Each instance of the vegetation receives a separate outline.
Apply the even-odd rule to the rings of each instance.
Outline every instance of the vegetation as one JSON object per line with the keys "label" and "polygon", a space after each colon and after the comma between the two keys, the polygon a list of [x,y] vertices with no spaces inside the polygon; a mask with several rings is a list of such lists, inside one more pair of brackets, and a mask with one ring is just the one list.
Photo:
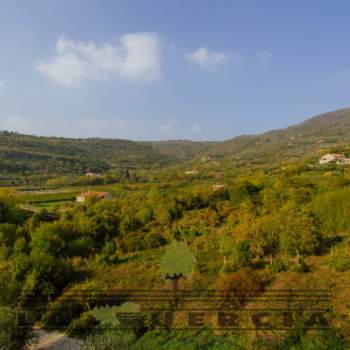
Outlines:
{"label": "vegetation", "polygon": [[[275,162],[272,156],[270,163],[239,166],[239,162],[208,160],[188,163],[191,167],[180,164],[154,169],[147,166],[136,169],[116,169],[109,163],[103,176],[87,182],[87,177],[77,176],[69,183],[70,176],[85,171],[84,166],[73,171],[69,164],[53,162],[53,176],[45,180],[44,188],[0,189],[0,349],[23,349],[33,338],[32,325],[63,330],[92,349],[276,349],[346,349],[350,348],[349,291],[345,287],[350,282],[350,167],[345,165],[318,165],[314,154],[305,156],[312,147],[299,151],[306,159]],[[151,324],[141,325],[137,323],[126,331],[120,332],[113,328],[123,324],[123,313],[131,309],[136,315],[140,310],[132,302],[132,290],[158,290],[177,295],[175,306],[182,304],[180,291],[193,290],[221,291],[223,307],[234,300],[234,306],[246,311],[258,307],[261,299],[277,290],[292,293],[298,290],[337,291],[331,297],[331,310],[326,315],[330,325],[325,329],[308,329],[309,315],[295,315],[298,327],[275,332],[258,330],[242,333],[231,330],[213,331],[209,326],[190,331],[158,330]],[[78,157],[88,149],[78,145],[83,141],[73,140],[65,150],[64,142],[58,138],[51,146],[48,138],[39,138],[45,155],[70,151],[70,157]],[[110,192],[113,196],[110,200],[89,199],[82,203],[74,203],[75,194],[87,189]],[[37,153],[36,138],[6,134],[0,135],[14,147],[11,137],[26,144],[22,148]],[[112,141],[90,140],[87,146],[100,162],[105,161],[98,152],[107,152],[105,147],[115,145]],[[310,132],[320,126],[332,125],[327,115],[303,126]],[[113,290],[125,291],[117,305],[106,303],[106,293]],[[34,162],[25,156],[22,164],[27,164],[32,171],[39,173],[40,162]],[[36,213],[25,210],[25,204],[46,207]],[[152,152],[161,152],[152,144],[137,144],[136,150],[148,146]],[[199,170],[190,176],[184,174],[187,168]],[[253,326],[244,317],[240,322],[248,328]],[[100,163],[97,168],[88,167],[96,171],[104,169]],[[287,131],[300,132],[300,126]],[[297,300],[297,307],[302,308],[302,301]],[[172,145],[165,156],[170,157]],[[343,118],[347,111],[338,114]]]}
{"label": "vegetation", "polygon": [[[154,142],[135,142],[126,140],[98,139],[73,139],[50,137],[37,137],[4,131],[0,133],[0,181],[6,185],[33,184],[41,186],[49,179],[49,185],[75,184],[108,183],[112,178],[99,179],[101,178],[80,177],[88,172],[97,173],[104,173],[110,170],[121,169],[121,174],[111,176],[115,179],[125,177],[125,169],[137,169],[156,168],[178,164],[192,165],[195,160],[201,165],[206,165],[220,161],[227,161],[234,162],[235,166],[252,166],[263,167],[269,164],[302,160],[328,149],[336,151],[340,148],[349,146],[350,140],[350,109],[343,109],[316,117],[297,125],[281,130],[272,131],[256,136],[242,136],[223,142],[195,142],[183,140]],[[51,180],[55,175],[60,176],[60,180]]]}

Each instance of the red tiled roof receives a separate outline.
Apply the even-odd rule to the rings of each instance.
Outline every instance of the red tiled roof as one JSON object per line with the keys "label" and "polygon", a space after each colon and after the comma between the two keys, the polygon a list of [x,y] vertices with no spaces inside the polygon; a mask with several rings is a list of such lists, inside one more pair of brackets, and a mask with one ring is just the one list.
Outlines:
{"label": "red tiled roof", "polygon": [[86,191],[88,192],[84,192],[79,195],[80,196],[82,196],[86,198],[89,197],[95,197],[99,198],[107,196],[110,193],[106,192],[100,192],[90,191]]}

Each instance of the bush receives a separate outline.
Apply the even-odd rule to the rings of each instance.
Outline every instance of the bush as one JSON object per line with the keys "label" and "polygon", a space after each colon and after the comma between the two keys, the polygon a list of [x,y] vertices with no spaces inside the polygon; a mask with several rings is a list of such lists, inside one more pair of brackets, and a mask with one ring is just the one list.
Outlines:
{"label": "bush", "polygon": [[238,270],[242,268],[250,267],[252,263],[252,255],[250,249],[250,245],[248,241],[240,241],[233,249],[232,256],[230,260],[224,265],[223,270],[225,272],[233,272]]}
{"label": "bush", "polygon": [[73,338],[80,338],[85,336],[89,333],[97,326],[98,322],[91,314],[90,312],[86,312],[82,314],[81,314],[79,318],[72,321],[66,331],[67,335]]}
{"label": "bush", "polygon": [[227,296],[228,302],[232,302],[231,298],[234,296],[237,298],[239,305],[243,305],[252,295],[256,295],[260,294],[263,290],[263,282],[257,273],[250,269],[245,268],[235,273],[229,274],[222,274],[217,280],[215,285],[217,290],[221,291],[224,297],[222,302],[225,302],[225,296]]}
{"label": "bush", "polygon": [[344,188],[335,190],[324,193],[317,196],[312,203],[312,208],[319,220],[320,226],[322,231],[326,233],[331,233],[335,234],[345,232],[350,230],[350,222],[347,215],[345,213],[350,213],[350,190],[349,186]]}
{"label": "bush", "polygon": [[280,246],[282,251],[290,255],[303,254],[311,254],[315,253],[320,244],[320,241],[315,228],[312,217],[307,212],[303,212],[296,209],[292,209],[288,210],[283,210],[280,214]]}
{"label": "bush", "polygon": [[305,262],[303,258],[304,257],[299,257],[297,263],[293,266],[292,266],[291,270],[292,272],[303,273],[309,272],[309,268]]}
{"label": "bush", "polygon": [[277,273],[281,272],[286,271],[286,267],[283,261],[277,259],[273,261],[272,264],[269,264],[268,267],[273,273]]}
{"label": "bush", "polygon": [[16,239],[16,232],[17,228],[16,225],[3,223],[4,224],[0,224],[0,245],[4,245],[7,247],[11,247],[13,246]]}
{"label": "bush", "polygon": [[118,260],[117,252],[115,243],[111,240],[112,241],[106,241],[101,253],[100,260],[103,264],[111,264],[117,262]]}
{"label": "bush", "polygon": [[328,266],[336,271],[342,272],[350,269],[350,259],[348,258],[334,257],[327,259]]}
{"label": "bush", "polygon": [[237,266],[241,268],[245,267],[249,267],[251,265],[252,255],[250,249],[250,243],[247,241],[242,241],[237,244],[237,245],[234,250],[234,260]]}
{"label": "bush", "polygon": [[127,252],[132,252],[145,249],[144,248],[144,246],[143,235],[135,233],[130,233],[125,236],[122,241],[121,246],[122,251]]}
{"label": "bush", "polygon": [[18,314],[15,309],[8,307],[0,307],[0,349],[12,350],[16,350],[25,349],[28,342],[34,339],[34,333],[30,323],[29,325],[25,319],[24,314]]}
{"label": "bush", "polygon": [[349,252],[350,250],[349,243],[347,242],[341,244],[334,248],[332,246],[332,252],[328,258],[326,260],[326,264],[327,262],[328,266],[337,271],[341,272],[350,269],[350,256]]}
{"label": "bush", "polygon": [[150,248],[155,248],[166,244],[167,242],[165,238],[159,233],[155,233],[151,232],[145,236],[145,242],[149,249]]}

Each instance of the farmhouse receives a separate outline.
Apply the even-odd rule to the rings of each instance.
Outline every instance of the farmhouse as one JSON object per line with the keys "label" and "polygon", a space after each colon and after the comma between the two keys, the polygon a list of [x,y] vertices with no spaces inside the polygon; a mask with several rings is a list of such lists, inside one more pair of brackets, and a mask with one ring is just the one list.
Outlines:
{"label": "farmhouse", "polygon": [[101,177],[102,175],[98,173],[91,172],[87,172],[85,175],[85,176],[92,177]]}
{"label": "farmhouse", "polygon": [[334,162],[338,164],[350,164],[350,158],[345,157],[345,155],[344,154],[340,154],[334,153],[335,154],[328,153],[320,158],[319,160],[319,164],[326,164]]}
{"label": "farmhouse", "polygon": [[110,193],[106,192],[101,192],[89,191],[85,191],[87,192],[83,192],[76,197],[76,202],[84,203],[87,199],[91,198],[104,199],[111,199],[112,197]]}
{"label": "farmhouse", "polygon": [[185,171],[185,175],[198,175],[199,173],[199,171],[195,170],[188,170],[190,171]]}
{"label": "farmhouse", "polygon": [[219,190],[224,188],[224,185],[222,184],[214,184],[212,187],[214,191]]}

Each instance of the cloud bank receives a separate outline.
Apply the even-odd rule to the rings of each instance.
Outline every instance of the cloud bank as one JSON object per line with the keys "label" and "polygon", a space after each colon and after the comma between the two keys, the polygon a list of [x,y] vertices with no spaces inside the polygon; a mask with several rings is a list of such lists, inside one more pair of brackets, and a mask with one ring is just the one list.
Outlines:
{"label": "cloud bank", "polygon": [[110,79],[115,76],[134,81],[142,81],[155,80],[160,78],[160,42],[158,34],[144,32],[126,34],[121,37],[119,45],[114,45],[106,43],[99,45],[94,42],[78,42],[62,36],[57,41],[55,47],[56,54],[48,60],[43,60],[36,63],[34,68],[55,83],[69,87],[78,85],[87,80],[96,80],[105,81]]}

